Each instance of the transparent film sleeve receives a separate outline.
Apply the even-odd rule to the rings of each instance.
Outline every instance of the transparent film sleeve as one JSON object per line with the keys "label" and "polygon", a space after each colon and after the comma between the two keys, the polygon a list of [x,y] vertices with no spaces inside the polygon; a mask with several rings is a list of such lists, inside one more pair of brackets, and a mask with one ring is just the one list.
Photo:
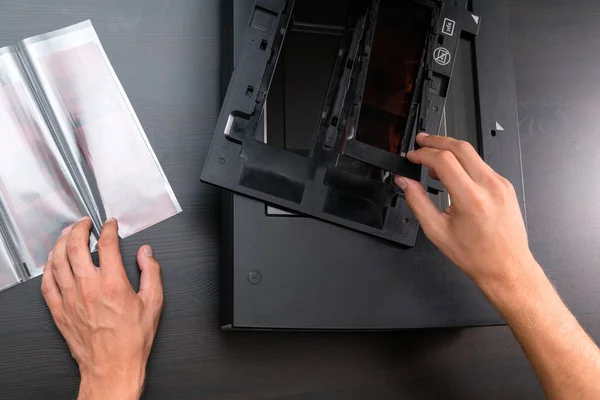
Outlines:
{"label": "transparent film sleeve", "polygon": [[10,257],[8,248],[4,242],[2,237],[0,234],[0,291],[8,288],[20,282],[19,276],[14,266],[14,263],[11,257]]}
{"label": "transparent film sleeve", "polygon": [[87,214],[73,180],[45,121],[43,114],[29,85],[14,48],[5,48],[0,50],[0,143],[0,201],[2,228],[5,239],[5,246],[11,246],[15,257],[16,268],[23,266],[29,278],[41,274],[48,255],[56,239],[64,228],[74,223]]}
{"label": "transparent film sleeve", "polygon": [[181,208],[161,167],[141,125],[108,59],[91,23],[87,21],[58,31],[26,39],[20,46],[55,118],[60,134],[59,142],[75,165],[75,170],[82,174],[102,219],[114,217],[119,220],[121,237],[129,236],[181,212]]}

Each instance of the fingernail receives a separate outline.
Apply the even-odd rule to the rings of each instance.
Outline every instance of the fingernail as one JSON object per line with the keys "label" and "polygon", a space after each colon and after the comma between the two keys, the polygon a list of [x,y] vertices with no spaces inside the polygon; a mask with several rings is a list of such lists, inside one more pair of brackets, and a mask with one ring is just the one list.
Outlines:
{"label": "fingernail", "polygon": [[428,133],[424,132],[420,132],[417,136],[418,138],[423,139],[429,137],[427,136],[431,136]]}
{"label": "fingernail", "polygon": [[398,176],[395,178],[395,182],[400,189],[404,191],[407,188],[408,184],[407,180],[404,177]]}
{"label": "fingernail", "polygon": [[145,246],[143,250],[144,255],[148,257],[153,257],[153,251],[151,247],[149,246]]}
{"label": "fingernail", "polygon": [[107,223],[109,223],[117,220],[113,217],[111,218],[110,218],[105,221],[105,225]]}
{"label": "fingernail", "polygon": [[62,232],[61,231],[61,236],[68,234],[72,230],[72,226],[67,226],[69,227],[64,228]]}
{"label": "fingernail", "polygon": [[53,256],[53,251],[50,251],[48,255],[48,261],[51,261]]}
{"label": "fingernail", "polygon": [[85,216],[83,217],[78,221],[81,222],[91,219],[89,218],[91,217]]}

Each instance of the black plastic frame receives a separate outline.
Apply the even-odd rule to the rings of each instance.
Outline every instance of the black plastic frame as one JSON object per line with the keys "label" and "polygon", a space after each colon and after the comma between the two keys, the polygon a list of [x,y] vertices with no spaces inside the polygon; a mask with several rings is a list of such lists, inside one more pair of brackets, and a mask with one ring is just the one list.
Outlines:
{"label": "black plastic frame", "polygon": [[[417,180],[421,179],[421,168],[411,163],[405,158],[405,154],[415,148],[416,133],[421,132],[438,133],[457,54],[459,42],[462,31],[475,36],[479,33],[480,23],[476,23],[468,9],[468,1],[414,1],[431,8],[433,15],[431,28],[428,35],[427,48],[415,85],[417,89],[410,108],[409,120],[401,147],[402,150],[400,156],[361,142],[349,134],[343,149],[343,154],[391,172]],[[353,79],[357,81],[358,89],[350,113],[351,127],[357,127],[362,95],[367,75],[369,58],[368,50],[361,50],[366,54]],[[377,11],[370,15],[370,21],[367,39],[363,45],[365,49],[372,47]],[[445,66],[434,60],[434,53],[439,49],[444,49],[450,53],[450,60]]]}
{"label": "black plastic frame", "polygon": [[[324,222],[305,218],[266,215],[264,203],[223,189],[220,298],[221,324],[224,330],[318,330],[355,331],[500,325],[505,323],[474,284],[462,280],[463,274],[437,251],[421,233],[414,248],[406,248],[330,225]],[[524,203],[514,69],[510,38],[510,24],[507,0],[472,0],[474,12],[485,22],[473,46],[476,62],[473,69],[478,75],[479,84],[477,118],[476,124],[482,151],[488,163],[514,184],[521,207],[525,209]],[[232,0],[224,0],[222,31],[222,96],[226,92],[239,51],[252,5]],[[262,282],[255,286],[247,277],[253,271],[262,274]],[[349,257],[344,257],[339,248],[359,248]],[[497,122],[505,129],[490,135]],[[420,288],[398,299],[398,293],[410,292],[415,287]],[[369,254],[368,258],[354,257],[362,253]]]}
{"label": "black plastic frame", "polygon": [[[202,176],[203,181],[283,207],[408,246],[414,245],[419,225],[408,208],[400,191],[390,184],[358,176],[338,166],[347,156],[414,179],[420,179],[423,174],[420,167],[410,163],[401,155],[396,155],[350,139],[345,144],[340,156],[340,146],[351,110],[361,95],[360,74],[368,65],[368,56],[360,62],[347,63],[349,59],[358,60],[356,55],[367,42],[348,36],[342,46],[345,50],[338,59],[333,76],[340,76],[340,82],[332,81],[323,116],[310,157],[304,157],[254,140],[278,57],[292,12],[295,0],[257,0],[254,9],[228,90]],[[467,0],[455,1],[412,0],[432,7],[434,16],[427,49],[421,69],[418,95],[413,101],[414,117],[408,142],[403,145],[407,150],[413,148],[415,135],[419,131],[438,132],[443,108],[461,32],[477,33],[482,21],[467,10]],[[442,45],[451,53],[451,62],[444,66],[433,62],[433,54]],[[447,20],[454,21],[452,35],[443,32]],[[518,153],[520,161],[520,150],[518,146],[500,148],[505,152]],[[372,12],[362,21],[366,26],[377,14]],[[335,115],[339,115],[337,126],[331,126],[330,122]],[[497,154],[482,140],[483,150]],[[376,10],[379,0],[373,0],[370,10]],[[338,86],[346,90],[332,90]],[[339,68],[347,68],[340,74]],[[443,45],[439,41],[443,37]]]}

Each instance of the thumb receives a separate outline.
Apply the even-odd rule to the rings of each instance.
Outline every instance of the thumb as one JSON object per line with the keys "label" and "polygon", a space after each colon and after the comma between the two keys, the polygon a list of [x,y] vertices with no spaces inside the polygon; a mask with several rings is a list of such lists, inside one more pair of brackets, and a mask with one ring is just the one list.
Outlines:
{"label": "thumb", "polygon": [[445,216],[434,204],[421,184],[413,180],[398,176],[395,179],[395,183],[404,191],[406,202],[417,218],[425,233],[433,242],[437,242],[441,235],[446,222]]}
{"label": "thumb", "polygon": [[163,288],[160,265],[153,256],[153,251],[151,247],[147,245],[142,247],[138,250],[137,257],[138,264],[141,271],[140,287],[138,294],[145,304],[154,307],[161,308],[163,303]]}

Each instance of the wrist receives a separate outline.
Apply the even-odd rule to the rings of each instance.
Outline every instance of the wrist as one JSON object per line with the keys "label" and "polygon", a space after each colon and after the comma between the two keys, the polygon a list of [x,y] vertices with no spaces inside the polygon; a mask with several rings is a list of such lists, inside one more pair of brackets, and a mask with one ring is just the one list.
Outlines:
{"label": "wrist", "polygon": [[145,378],[145,367],[134,368],[134,367],[121,370],[115,369],[108,371],[95,370],[93,371],[87,371],[81,370],[81,380],[78,400],[90,400],[111,398],[117,400],[138,400],[142,391]]}
{"label": "wrist", "polygon": [[534,258],[532,254],[530,253],[525,256],[518,258],[505,260],[496,270],[503,271],[496,276],[474,281],[480,287],[483,292],[494,305],[502,311],[503,306],[521,293],[530,291],[536,286],[547,281],[544,271]]}

